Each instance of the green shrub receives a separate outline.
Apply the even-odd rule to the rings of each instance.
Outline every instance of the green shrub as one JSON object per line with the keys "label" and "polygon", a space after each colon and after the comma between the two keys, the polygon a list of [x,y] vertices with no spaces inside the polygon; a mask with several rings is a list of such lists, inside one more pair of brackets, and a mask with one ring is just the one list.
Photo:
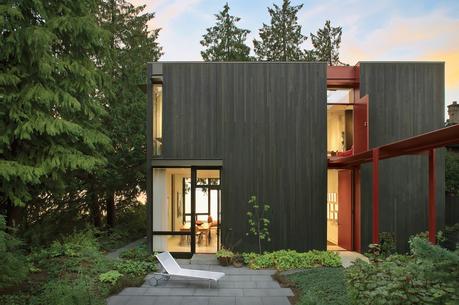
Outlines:
{"label": "green shrub", "polygon": [[234,253],[230,250],[222,248],[223,249],[221,249],[216,252],[216,256],[217,258],[222,257],[227,257],[232,258],[234,255]]}
{"label": "green shrub", "polygon": [[104,283],[108,283],[114,285],[122,276],[123,278],[123,274],[122,274],[116,270],[110,270],[110,271],[103,273],[99,275],[99,281],[103,282]]}
{"label": "green shrub", "polygon": [[266,252],[263,254],[247,253],[243,254],[244,260],[251,269],[274,268],[278,270],[301,269],[321,266],[334,267],[341,267],[341,259],[335,252],[321,251],[316,250],[300,253],[293,250],[279,250],[281,251],[270,252]]}
{"label": "green shrub", "polygon": [[124,251],[120,254],[120,258],[124,259],[141,261],[145,261],[154,263],[156,262],[156,258],[154,255],[150,255],[145,245],[141,245]]}
{"label": "green shrub", "polygon": [[91,279],[81,276],[71,281],[54,280],[47,283],[40,294],[32,298],[30,305],[42,305],[44,304],[49,305],[100,305],[105,304],[105,300],[101,297],[94,293],[91,287]]}
{"label": "green shrub", "polygon": [[124,274],[141,275],[147,274],[147,273],[151,272],[156,271],[156,264],[149,262],[144,261],[126,260],[121,260],[116,263],[115,268],[120,272]]}
{"label": "green shrub", "polygon": [[369,264],[359,260],[354,265],[347,269],[347,282],[353,299],[359,304],[457,304],[459,300],[459,257],[458,253],[451,252],[438,246],[432,245],[426,240],[420,237],[415,237],[410,240],[411,255],[392,255],[386,259]]}
{"label": "green shrub", "polygon": [[4,217],[0,215],[0,256],[1,260],[0,267],[0,288],[10,286],[21,282],[27,275],[29,267],[25,256],[20,252],[21,241],[6,232],[6,225]]}
{"label": "green shrub", "polygon": [[294,282],[296,287],[301,291],[298,305],[326,305],[330,304],[337,305],[344,305],[351,304],[346,285],[344,268],[334,268],[325,267],[321,268],[312,268],[288,276],[288,279]]}

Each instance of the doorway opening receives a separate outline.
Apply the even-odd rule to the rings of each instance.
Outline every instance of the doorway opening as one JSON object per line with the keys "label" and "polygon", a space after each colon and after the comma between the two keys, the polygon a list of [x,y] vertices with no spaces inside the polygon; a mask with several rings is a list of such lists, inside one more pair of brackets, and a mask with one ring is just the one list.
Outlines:
{"label": "doorway opening", "polygon": [[153,168],[153,251],[168,251],[175,254],[185,256],[197,253],[215,253],[220,247],[221,190],[220,168],[204,168],[190,167],[186,168],[164,167]]}
{"label": "doorway opening", "polygon": [[[328,169],[327,174],[327,250],[353,250],[352,229],[352,212],[353,200],[352,196],[353,184],[352,170],[342,169]],[[336,158],[350,156],[354,153],[354,93],[354,89],[341,89],[329,89],[327,93],[327,154],[329,158]]]}

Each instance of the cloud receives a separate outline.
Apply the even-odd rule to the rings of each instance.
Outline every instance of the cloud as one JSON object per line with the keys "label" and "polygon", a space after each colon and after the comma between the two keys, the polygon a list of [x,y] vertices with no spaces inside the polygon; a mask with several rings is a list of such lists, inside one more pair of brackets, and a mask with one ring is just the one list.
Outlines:
{"label": "cloud", "polygon": [[387,21],[385,25],[372,31],[369,31],[364,34],[348,33],[344,35],[342,44],[343,46],[342,52],[343,59],[350,63],[365,60],[437,60],[446,62],[446,83],[447,87],[459,87],[459,40],[455,39],[459,30],[459,20],[451,18],[445,10],[437,10],[427,14],[410,18],[399,16],[394,16]]}

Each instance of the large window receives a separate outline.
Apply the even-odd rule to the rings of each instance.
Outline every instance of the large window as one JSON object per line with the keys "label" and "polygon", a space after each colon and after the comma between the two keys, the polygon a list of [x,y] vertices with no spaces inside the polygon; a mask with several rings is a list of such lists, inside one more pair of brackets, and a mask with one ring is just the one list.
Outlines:
{"label": "large window", "polygon": [[153,168],[153,251],[166,251],[178,253],[192,252],[203,253],[216,253],[220,243],[220,233],[219,229],[221,204],[220,183],[220,169],[209,168],[205,169],[187,168]]}
{"label": "large window", "polygon": [[163,106],[162,108],[163,102],[163,89],[162,84],[153,84],[153,152],[154,156],[160,156],[162,153],[162,114]]}

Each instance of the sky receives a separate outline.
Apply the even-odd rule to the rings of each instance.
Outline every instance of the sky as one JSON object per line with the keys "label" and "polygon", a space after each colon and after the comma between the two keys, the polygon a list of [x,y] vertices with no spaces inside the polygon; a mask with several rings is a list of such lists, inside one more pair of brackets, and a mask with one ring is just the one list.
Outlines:
{"label": "sky", "polygon": [[[304,36],[316,32],[318,28],[323,27],[325,20],[331,20],[332,26],[342,26],[343,32],[340,53],[340,60],[353,66],[359,61],[445,61],[445,104],[449,104],[453,101],[459,101],[459,0],[347,0],[291,0],[293,5],[304,3],[298,17]],[[253,39],[258,37],[258,30],[263,24],[271,22],[266,8],[274,3],[281,4],[283,0],[230,0],[226,1],[214,0],[130,0],[135,5],[146,5],[145,12],[155,12],[156,16],[149,24],[150,28],[161,28],[159,39],[165,53],[160,60],[165,61],[202,61],[200,53],[202,47],[199,43],[208,28],[215,23],[215,14],[222,10],[223,5],[228,2],[231,14],[242,18],[237,26],[251,30],[246,43],[253,49]],[[309,49],[311,45],[308,38],[303,47]]]}

